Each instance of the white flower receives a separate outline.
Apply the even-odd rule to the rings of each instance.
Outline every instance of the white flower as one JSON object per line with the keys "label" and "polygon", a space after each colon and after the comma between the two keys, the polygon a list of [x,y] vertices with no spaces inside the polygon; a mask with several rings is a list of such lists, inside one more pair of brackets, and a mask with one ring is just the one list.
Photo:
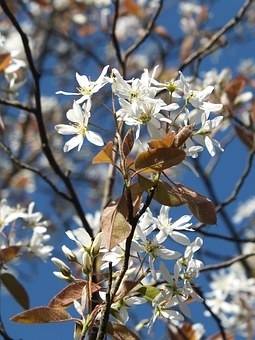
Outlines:
{"label": "white flower", "polygon": [[43,260],[45,260],[50,256],[53,249],[53,246],[43,244],[46,242],[50,239],[50,235],[46,233],[47,229],[41,226],[37,226],[33,228],[33,233],[28,246],[29,250],[35,255],[39,257]]}
{"label": "white flower", "polygon": [[84,113],[79,104],[74,101],[73,105],[73,109],[68,110],[66,114],[67,118],[71,123],[70,125],[62,124],[56,125],[55,128],[57,132],[63,135],[76,135],[66,142],[64,146],[64,152],[67,152],[78,146],[78,152],[81,148],[85,137],[91,143],[101,147],[104,143],[100,135],[94,132],[88,130],[88,123],[90,116],[91,102],[92,101],[88,100],[84,108]]}
{"label": "white flower", "polygon": [[213,157],[216,153],[216,148],[223,152],[224,150],[218,141],[211,136],[217,129],[220,125],[223,120],[223,116],[217,116],[213,119],[209,119],[210,111],[192,110],[188,115],[188,120],[189,124],[193,124],[197,126],[201,124],[201,126],[197,127],[197,131],[193,132],[192,138],[187,140],[186,143],[187,154],[196,159],[198,152],[202,152],[203,148],[201,145],[194,145],[196,142],[200,144],[205,145],[209,153]]}
{"label": "white flower", "polygon": [[180,105],[173,103],[167,106],[161,99],[151,99],[149,98],[145,101],[138,101],[130,102],[124,99],[120,98],[119,101],[122,108],[116,112],[118,119],[124,121],[127,125],[136,126],[137,128],[136,135],[136,139],[139,137],[141,125],[146,125],[149,133],[150,137],[157,138],[160,134],[159,130],[161,126],[160,121],[166,121],[166,118],[159,112],[162,110],[173,110],[177,109]]}
{"label": "white flower", "polygon": [[204,89],[202,91],[194,90],[191,88],[190,84],[186,79],[182,73],[180,71],[180,87],[182,88],[183,94],[187,104],[191,104],[194,108],[209,112],[217,112],[221,110],[223,106],[222,104],[217,104],[209,102],[205,101],[213,91],[214,87],[212,86],[208,86]]}
{"label": "white flower", "polygon": [[152,302],[153,310],[154,308],[152,317],[147,325],[150,333],[150,331],[157,318],[163,319],[167,319],[168,320],[174,324],[178,324],[179,322],[184,320],[184,318],[181,313],[177,311],[172,309],[173,307],[172,300],[170,300],[166,301],[164,296],[162,294],[158,294]]}
{"label": "white flower", "polygon": [[156,71],[157,67],[155,67],[151,76],[146,68],[139,80],[138,78],[127,81],[123,79],[118,70],[114,69],[112,71],[112,77],[108,79],[112,84],[112,90],[118,97],[126,100],[131,103],[136,102],[145,101],[150,98],[152,100],[158,101],[159,100],[154,98],[158,90],[156,87],[151,86],[154,75]]}
{"label": "white flower", "polygon": [[169,209],[170,208],[166,206],[162,206],[160,210],[160,214],[156,220],[155,223],[159,230],[159,232],[156,236],[157,241],[160,243],[164,242],[166,240],[167,236],[169,236],[175,241],[183,245],[188,245],[190,242],[189,238],[185,235],[179,232],[179,230],[190,230],[190,225],[191,227],[192,223],[187,223],[191,220],[192,216],[188,215],[183,216],[173,223],[170,223],[172,219],[168,217]]}
{"label": "white flower", "polygon": [[48,226],[48,222],[46,221],[42,221],[42,214],[39,212],[33,212],[33,211],[35,204],[34,202],[31,202],[28,207],[28,209],[27,213],[24,213],[22,217],[25,222],[26,222],[27,226],[32,227],[46,227]]}
{"label": "white flower", "polygon": [[161,258],[167,260],[175,259],[179,258],[181,254],[179,252],[172,250],[166,248],[162,245],[155,239],[148,239],[147,240],[146,235],[140,227],[141,226],[137,225],[136,230],[136,238],[132,243],[132,249],[137,251],[138,252],[144,252],[148,255],[149,259],[149,267],[151,271],[153,277],[156,278],[156,272],[154,267],[154,263],[157,258]]}
{"label": "white flower", "polygon": [[89,252],[93,243],[93,242],[90,236],[84,229],[85,228],[80,228],[76,229],[71,231],[71,230],[66,231],[66,235],[73,241],[77,244],[79,248],[86,249],[87,249]]}
{"label": "white flower", "polygon": [[86,75],[81,75],[78,73],[76,73],[76,79],[79,85],[78,90],[79,91],[74,93],[62,91],[55,92],[58,94],[70,95],[81,96],[81,98],[77,100],[77,103],[80,104],[84,102],[89,99],[92,95],[98,92],[107,82],[105,76],[108,70],[109,66],[110,65],[106,65],[103,69],[100,75],[96,81],[90,81]]}
{"label": "white flower", "polygon": [[17,219],[23,215],[22,210],[16,209],[11,207],[7,204],[6,200],[2,200],[1,202],[0,200],[0,229],[1,231],[4,227],[13,222]]}
{"label": "white flower", "polygon": [[183,256],[176,261],[174,269],[174,274],[175,280],[178,280],[179,276],[183,277],[187,282],[188,283],[194,278],[198,277],[199,273],[199,271],[203,266],[203,265],[202,261],[195,259],[194,258],[194,254],[201,248],[203,244],[203,240],[199,237],[196,237],[196,238],[191,244],[187,246]]}

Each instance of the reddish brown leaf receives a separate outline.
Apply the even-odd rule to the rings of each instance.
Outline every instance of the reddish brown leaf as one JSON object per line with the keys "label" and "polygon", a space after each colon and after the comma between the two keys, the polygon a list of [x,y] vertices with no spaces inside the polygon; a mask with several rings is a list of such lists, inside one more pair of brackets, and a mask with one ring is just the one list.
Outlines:
{"label": "reddish brown leaf", "polygon": [[5,54],[1,54],[0,57],[0,72],[2,72],[7,68],[11,61],[11,57],[10,53],[3,53]]}
{"label": "reddish brown leaf", "polygon": [[19,305],[25,309],[29,309],[29,297],[25,289],[22,285],[12,274],[8,273],[4,273],[0,275],[0,279],[8,291],[13,297]]}
{"label": "reddish brown leaf", "polygon": [[[160,204],[168,206],[172,206],[172,207],[181,205],[187,203],[185,199],[179,195],[179,193],[174,190],[174,188],[167,183],[163,181],[159,181],[154,192],[153,199],[160,203]],[[149,192],[151,189],[155,184],[154,182],[142,176],[139,176],[138,179],[140,185],[145,191]]]}
{"label": "reddish brown leaf", "polygon": [[172,147],[168,148],[152,149],[150,149],[147,151],[140,153],[137,157],[135,161],[135,166],[136,170],[146,169],[157,171],[163,171],[163,170],[171,167],[176,165],[180,163],[185,159],[185,155],[186,155],[184,151],[180,149]]}
{"label": "reddish brown leaf", "polygon": [[112,156],[113,149],[113,142],[111,141],[109,141],[99,152],[93,159],[92,162],[92,164],[96,164],[109,163],[113,164],[113,154]]}
{"label": "reddish brown leaf", "polygon": [[225,88],[225,92],[227,93],[228,99],[231,101],[229,102],[233,102],[235,99],[243,89],[245,87],[246,83],[245,77],[239,76],[229,82],[228,83]]}
{"label": "reddish brown leaf", "polygon": [[108,205],[104,210],[102,214],[102,226],[103,238],[104,244],[106,248],[111,249],[127,238],[130,232],[131,228],[124,215],[119,210],[124,208],[119,205],[120,200],[117,202],[113,202]]}
{"label": "reddish brown leaf", "polygon": [[136,16],[143,16],[143,12],[141,7],[133,0],[124,0],[124,7],[126,11],[130,14],[132,14]]}
{"label": "reddish brown leaf", "polygon": [[[79,280],[74,282],[70,284],[53,297],[48,304],[49,307],[60,308],[58,307],[63,307],[63,308],[67,307],[72,304],[74,300],[77,300],[81,298],[83,290],[87,282],[87,281],[83,280]],[[95,283],[91,283],[92,293],[96,292],[100,289],[99,285]]]}
{"label": "reddish brown leaf", "polygon": [[[216,333],[218,334],[215,334],[211,336],[208,337],[207,340],[223,340],[222,334],[220,333]],[[233,335],[227,332],[225,332],[226,340],[233,340],[235,339]]]}
{"label": "reddish brown leaf", "polygon": [[113,340],[139,340],[139,338],[134,332],[129,329],[124,325],[115,323],[116,324],[109,323],[107,328],[107,332],[111,335]]}
{"label": "reddish brown leaf", "polygon": [[133,130],[134,129],[129,129],[126,134],[123,140],[122,147],[122,151],[124,156],[127,157],[131,151],[133,147],[134,143],[135,137]]}
{"label": "reddish brown leaf", "polygon": [[50,323],[67,321],[71,321],[73,320],[69,314],[63,309],[59,308],[55,308],[42,306],[43,307],[38,307],[25,311],[14,316],[10,319],[13,321],[26,324]]}
{"label": "reddish brown leaf", "polygon": [[167,148],[171,147],[175,138],[175,132],[168,132],[163,138],[159,139],[154,139],[148,142],[149,147],[152,149]]}
{"label": "reddish brown leaf", "polygon": [[6,263],[12,260],[17,257],[21,248],[20,246],[9,246],[9,247],[1,249],[0,250],[0,263]]}
{"label": "reddish brown leaf", "polygon": [[178,190],[181,197],[186,200],[187,203],[189,208],[195,217],[201,222],[207,224],[216,224],[217,222],[216,210],[214,205],[212,201],[208,198],[202,195],[201,195],[192,189],[189,188],[179,184],[175,187],[179,189]]}

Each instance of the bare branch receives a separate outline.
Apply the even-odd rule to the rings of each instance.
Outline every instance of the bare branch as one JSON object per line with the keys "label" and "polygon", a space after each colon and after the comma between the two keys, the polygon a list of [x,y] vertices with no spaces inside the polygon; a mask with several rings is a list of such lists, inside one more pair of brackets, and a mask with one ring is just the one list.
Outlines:
{"label": "bare branch", "polygon": [[239,10],[237,14],[222,27],[219,31],[215,33],[209,41],[203,46],[186,58],[183,63],[179,66],[179,70],[181,71],[196,60],[201,59],[212,52],[210,52],[211,49],[218,41],[222,36],[238,24],[243,18],[249,8],[254,1],[255,0],[246,0],[243,5]]}
{"label": "bare branch", "polygon": [[249,253],[251,254],[246,254],[237,256],[229,260],[225,261],[221,263],[210,265],[206,266],[200,270],[200,272],[204,272],[214,270],[216,270],[228,267],[237,262],[245,260],[250,257],[253,256],[255,256],[255,253]]}
{"label": "bare branch", "polygon": [[44,180],[53,190],[56,193],[66,200],[68,201],[72,201],[70,197],[66,194],[58,189],[56,185],[46,176],[38,169],[29,165],[22,161],[16,158],[9,147],[2,142],[0,140],[0,148],[6,152],[10,158],[13,163],[20,168],[28,170],[36,174]]}
{"label": "bare branch", "polygon": [[58,164],[50,148],[45,126],[42,113],[41,100],[40,79],[40,75],[37,70],[35,66],[27,35],[23,30],[15,17],[10,10],[5,0],[0,0],[1,7],[6,15],[12,23],[21,37],[27,59],[29,67],[30,68],[34,83],[34,93],[36,110],[34,112],[37,122],[42,146],[42,150],[48,161],[51,167],[57,175],[61,178],[69,193],[72,200],[73,205],[77,212],[77,213],[83,224],[83,226],[92,238],[93,237],[93,233],[91,228],[86,218],[82,207],[78,197],[72,184],[71,180],[62,170]]}

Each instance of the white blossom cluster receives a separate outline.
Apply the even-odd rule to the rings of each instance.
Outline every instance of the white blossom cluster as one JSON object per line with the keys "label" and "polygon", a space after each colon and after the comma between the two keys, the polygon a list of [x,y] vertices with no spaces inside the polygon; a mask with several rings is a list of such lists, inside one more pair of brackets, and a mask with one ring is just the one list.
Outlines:
{"label": "white blossom cluster", "polygon": [[39,212],[34,212],[34,202],[30,203],[27,209],[20,207],[21,206],[11,207],[5,199],[0,202],[0,250],[5,249],[11,246],[16,246],[20,247],[22,253],[27,253],[45,260],[50,256],[53,249],[53,246],[47,244],[51,236],[47,232],[48,222],[44,220],[42,214]]}
{"label": "white blossom cluster", "polygon": [[[113,93],[118,99],[120,107],[116,113],[117,119],[136,129],[136,139],[139,138],[141,129],[146,126],[150,138],[159,138],[164,136],[166,132],[170,129],[177,132],[183,127],[187,125],[192,125],[192,133],[185,143],[185,149],[187,156],[195,157],[206,147],[211,156],[215,155],[217,149],[223,151],[222,147],[216,139],[212,137],[213,132],[218,128],[224,117],[217,114],[214,118],[210,117],[211,113],[218,113],[224,105],[210,102],[209,97],[215,88],[211,85],[199,89],[193,88],[192,84],[180,72],[180,79],[176,81],[173,80],[165,83],[158,82],[155,78],[157,67],[154,68],[151,76],[146,68],[141,77],[129,80],[124,80],[117,69],[112,69],[111,76],[106,76],[108,66],[106,66],[96,81],[89,80],[87,76],[76,74],[76,79],[79,85],[78,92],[73,92],[58,91],[57,94],[71,95],[80,97],[78,100],[74,101],[73,108],[67,112],[67,118],[71,123],[70,125],[60,124],[56,126],[57,132],[64,135],[76,135],[66,143],[64,147],[64,151],[69,151],[77,146],[80,151],[85,137],[90,142],[99,146],[103,146],[103,141],[100,136],[88,128],[89,120],[91,116],[91,101],[94,94],[98,93],[100,89],[108,83],[111,84]],[[160,97],[162,91],[167,92],[169,96],[167,103]]]}
{"label": "white blossom cluster", "polygon": [[11,32],[7,38],[0,33],[0,55],[6,55],[8,59],[8,65],[4,69],[4,75],[8,83],[10,90],[15,91],[23,85],[26,80],[26,70],[27,64],[26,66],[25,58],[24,49],[22,45],[22,42],[17,32]]}
{"label": "white blossom cluster", "polygon": [[[127,295],[121,296],[121,286],[112,307],[112,317],[125,324],[129,319],[130,307],[139,304],[150,303],[153,309],[153,315],[145,324],[150,330],[157,318],[170,320],[173,324],[178,324],[183,321],[185,316],[191,316],[187,305],[193,300],[201,300],[192,287],[193,281],[199,276],[199,270],[203,267],[203,263],[195,258],[195,254],[202,246],[202,239],[198,237],[191,241],[183,232],[192,231],[191,216],[185,215],[175,221],[168,217],[169,207],[162,206],[158,217],[154,217],[148,208],[138,224],[132,243],[129,267],[125,275],[124,281],[133,282],[139,282]],[[83,227],[66,232],[68,238],[75,242],[77,247],[73,250],[64,245],[62,247],[63,252],[69,262],[78,265],[85,278],[89,278],[93,271],[93,264],[96,257],[99,262],[102,275],[106,279],[101,281],[102,287],[100,291],[100,297],[104,301],[109,263],[112,262],[114,286],[123,265],[125,250],[125,241],[119,244],[109,251],[104,247],[102,233],[98,233],[93,242]],[[55,257],[51,259],[60,271],[54,272],[57,277],[71,282],[79,278],[72,273],[71,267],[61,260]],[[84,317],[87,296],[83,296],[83,302],[75,301],[75,309]],[[173,250],[175,242],[183,247],[183,251]],[[145,288],[154,290],[152,297],[141,289]],[[169,250],[169,242],[171,245]]]}
{"label": "white blossom cluster", "polygon": [[[210,284],[211,291],[206,294],[206,302],[212,310],[220,319],[223,325],[230,333],[240,335],[245,339],[252,338],[254,334],[255,326],[255,316],[254,312],[255,304],[255,281],[254,277],[248,278],[243,268],[240,264],[234,264],[229,268],[212,274],[212,280]],[[205,315],[210,316],[207,311]]]}

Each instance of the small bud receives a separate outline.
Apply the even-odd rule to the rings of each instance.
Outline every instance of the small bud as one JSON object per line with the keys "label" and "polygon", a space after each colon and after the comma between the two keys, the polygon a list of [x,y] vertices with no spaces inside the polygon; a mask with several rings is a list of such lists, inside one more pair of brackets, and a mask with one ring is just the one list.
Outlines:
{"label": "small bud", "polygon": [[63,244],[62,248],[61,248],[64,254],[70,262],[75,262],[77,261],[77,257],[76,256],[69,248],[64,245]]}
{"label": "small bud", "polygon": [[100,248],[102,240],[102,234],[101,232],[97,234],[93,242],[91,250],[92,255],[94,256],[98,255]]}
{"label": "small bud", "polygon": [[54,256],[51,260],[59,269],[64,276],[66,277],[70,277],[71,275],[71,271],[69,267],[61,260],[55,257]]}
{"label": "small bud", "polygon": [[92,268],[92,261],[90,255],[86,252],[84,252],[83,257],[83,272],[87,274],[89,274],[91,272]]}
{"label": "small bud", "polygon": [[58,278],[62,280],[70,281],[70,277],[68,275],[68,277],[64,275],[63,274],[63,273],[58,271],[54,271],[53,274]]}

